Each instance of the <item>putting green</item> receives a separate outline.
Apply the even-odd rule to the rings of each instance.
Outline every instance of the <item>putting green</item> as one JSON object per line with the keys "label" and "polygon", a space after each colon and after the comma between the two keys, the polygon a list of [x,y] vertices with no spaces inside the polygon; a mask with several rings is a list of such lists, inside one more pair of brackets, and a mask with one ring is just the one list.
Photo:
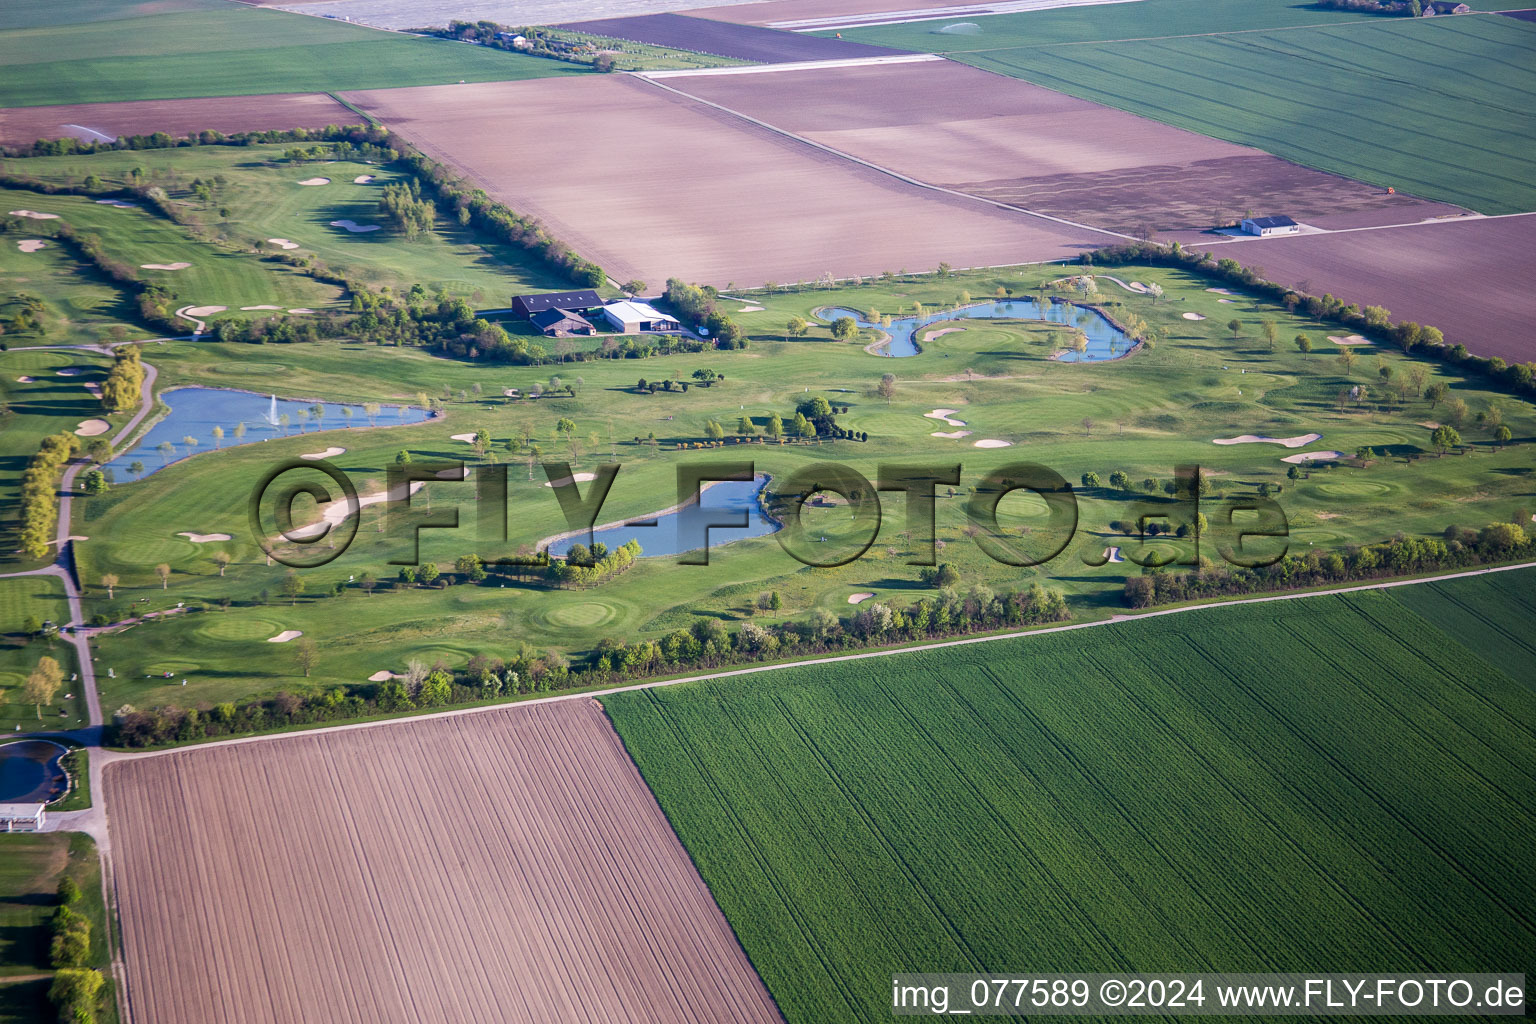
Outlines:
{"label": "putting green", "polygon": [[554,625],[572,628],[584,628],[605,625],[617,618],[619,613],[615,608],[608,604],[600,602],[588,602],[557,607],[545,615],[546,620]]}
{"label": "putting green", "polygon": [[213,364],[203,368],[206,372],[219,375],[225,375],[246,376],[253,373],[263,374],[268,373],[274,374],[286,372],[291,368],[286,365],[278,362],[258,361],[249,361],[234,365]]}
{"label": "putting green", "polygon": [[1292,548],[1297,549],[1309,546],[1316,547],[1320,546],[1325,547],[1342,543],[1342,537],[1336,532],[1329,529],[1313,527],[1290,530],[1290,537]]}
{"label": "putting green", "polygon": [[287,627],[274,620],[246,615],[231,615],[221,612],[210,612],[200,616],[204,621],[197,627],[196,634],[201,638],[218,641],[242,641],[265,640],[282,632]]}
{"label": "putting green", "polygon": [[1377,481],[1359,480],[1333,481],[1315,484],[1315,489],[1318,493],[1332,497],[1357,498],[1382,496],[1391,493],[1394,489],[1391,485]]}

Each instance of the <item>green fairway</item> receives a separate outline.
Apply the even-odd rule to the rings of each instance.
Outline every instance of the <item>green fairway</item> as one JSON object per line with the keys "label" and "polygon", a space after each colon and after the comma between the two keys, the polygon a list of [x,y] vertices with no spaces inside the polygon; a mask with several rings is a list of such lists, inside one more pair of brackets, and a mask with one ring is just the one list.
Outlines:
{"label": "green fairway", "polygon": [[514,80],[589,72],[583,66],[447,41],[389,33],[326,19],[227,3],[210,3],[164,13],[140,13],[124,6],[103,11],[111,20],[60,23],[46,13],[29,9],[12,17],[36,27],[16,27],[0,35],[0,64],[15,69],[0,85],[0,106],[13,106],[379,88],[446,83]]}
{"label": "green fairway", "polygon": [[[91,966],[104,971],[110,962],[107,932],[108,919],[102,898],[99,861],[95,843],[85,834],[0,834],[0,1023],[43,1024],[59,1019],[47,996],[52,971],[49,960],[50,918],[57,904],[55,893],[62,877],[67,875],[81,888],[81,900],[73,908],[91,922]],[[118,1018],[109,978],[102,1006],[94,1019],[101,1024],[115,1024]]]}
{"label": "green fairway", "polygon": [[[79,683],[70,683],[70,677],[77,672],[74,648],[68,643],[37,638],[28,638],[21,634],[23,623],[30,617],[39,622],[67,623],[70,618],[62,581],[51,576],[0,579],[0,742],[19,727],[23,731],[69,730],[85,726],[85,706]],[[45,656],[54,658],[61,667],[64,681],[52,707],[44,705],[40,711],[32,705],[25,703],[24,686],[27,677]]]}
{"label": "green fairway", "polygon": [[[1427,19],[1373,19],[1337,25],[1261,32],[1228,32],[1078,45],[978,49],[953,55],[968,63],[1205,134],[1258,148],[1306,165],[1493,214],[1536,210],[1536,190],[1529,173],[1527,140],[1536,130],[1536,24],[1495,15]],[[1432,90],[1413,85],[1426,78],[1435,82]],[[1409,81],[1402,78],[1403,68],[1416,68]]]}
{"label": "green fairway", "polygon": [[[300,306],[331,302],[336,292],[294,275],[290,268],[251,257],[256,250],[318,256],[328,266],[370,286],[406,291],[414,284],[468,298],[480,307],[504,307],[514,293],[565,288],[569,282],[519,249],[496,242],[446,216],[438,216],[436,229],[408,242],[392,229],[356,232],[331,222],[344,220],[361,227],[381,224],[378,205],[385,186],[404,180],[400,171],[352,161],[287,162],[283,145],[205,146],[148,152],[130,151],[29,159],[16,165],[22,174],[49,182],[77,184],[93,174],[106,185],[127,185],[134,168],[142,168],[190,218],[248,252],[198,263],[185,247],[195,245],[178,226],[137,211],[122,210],[73,197],[55,197],[56,207],[34,193],[7,193],[5,199],[42,212],[59,212],[81,229],[100,233],[111,251],[145,256],[132,262],[194,262],[186,271],[144,272],[199,304],[225,304],[238,316],[238,305],[277,304]],[[238,302],[216,297],[223,282],[199,282],[193,275],[230,262],[258,280],[265,298]],[[193,181],[222,182],[206,202],[194,194]],[[0,268],[45,255],[14,252],[0,255]],[[254,285],[223,289],[230,296],[253,294]],[[330,184],[304,187],[299,181],[327,178]],[[298,246],[290,250],[268,240],[277,238]]]}
{"label": "green fairway", "polygon": [[[600,514],[603,522],[643,516],[675,502],[675,467],[710,458],[749,459],[775,478],[827,460],[846,463],[873,479],[880,463],[936,460],[965,466],[956,497],[940,492],[937,538],[965,581],[999,589],[1041,582],[1066,592],[1076,617],[1093,619],[1121,610],[1129,562],[1095,566],[1106,548],[1127,543],[1110,524],[1132,517],[1142,496],[1103,486],[1080,489],[1080,533],[1061,557],[1039,569],[1015,569],[989,560],[967,535],[963,503],[983,473],[1021,458],[1053,467],[1076,486],[1085,472],[1167,480],[1178,463],[1199,462],[1232,494],[1278,485],[1297,551],[1379,541],[1398,533],[1439,537],[1450,523],[1474,527],[1530,514],[1528,438],[1536,436],[1533,408],[1391,350],[1363,353],[1346,369],[1322,326],[1247,296],[1223,303],[1203,279],[1174,270],[1128,267],[1116,274],[1166,288],[1162,302],[1104,283],[1106,309],[1143,316],[1165,334],[1155,349],[1112,362],[1071,366],[1046,358],[1070,332],[1022,321],[978,322],[925,344],[916,358],[880,359],[862,351],[870,338],[839,344],[819,325],[805,341],[782,342],[785,321],[831,303],[895,313],[921,300],[930,309],[1002,286],[1024,295],[1062,268],[1040,267],[832,290],[753,296],[765,310],[738,315],[755,342],[745,351],[520,367],[442,359],[418,350],[336,343],[272,346],[166,343],[146,351],[163,388],[194,383],[331,398],[391,402],[452,393],[443,417],[415,425],[305,433],[217,452],[204,437],[201,454],[77,504],[76,532],[93,538],[75,545],[89,615],[208,606],[97,640],[105,705],[215,702],[295,687],[355,683],[414,658],[460,665],[476,652],[498,656],[520,641],[580,656],[606,637],[656,638],[707,616],[739,624],[763,591],[781,592],[780,618],[807,618],[817,609],[848,616],[856,592],[899,607],[924,595],[903,506],[889,495],[879,537],[864,557],[835,569],[806,568],[766,537],[716,550],[708,567],[682,567],[672,558],[648,559],[597,590],[554,590],[488,583],[329,596],[335,585],[365,573],[391,581],[400,547],[385,533],[378,505],[365,509],[357,538],[341,559],[304,574],[306,586],[296,605],[282,596],[285,567],[269,564],[251,539],[246,504],[256,481],[274,460],[341,447],[333,461],[368,495],[402,448],[417,458],[477,458],[454,434],[486,429],[509,472],[509,542],[482,542],[472,486],[433,482],[417,501],[460,511],[460,529],[422,531],[420,556],[448,567],[463,554],[509,555],[567,527],[540,470],[530,480],[527,448],[508,453],[507,441],[530,434],[543,459],[568,459],[584,472],[611,460],[624,465]],[[702,437],[706,418],[719,419],[730,434],[744,413],[760,434],[770,413],[788,417],[809,388],[851,407],[838,421],[871,436],[867,443],[725,445],[713,451],[677,448]],[[1338,394],[1358,385],[1378,388],[1383,368],[1399,381],[1420,370],[1466,404],[1462,431],[1476,453],[1427,459],[1429,423],[1451,413],[1420,398],[1398,406],[1339,404]],[[1305,450],[1378,450],[1374,461],[1288,473],[1291,450],[1270,444],[1214,445],[1212,439],[1251,432],[1280,437],[1321,433]],[[688,378],[700,366],[726,374],[726,381],[684,393],[637,394],[636,379]],[[298,672],[294,645],[266,641],[288,629],[302,630],[321,652],[308,681]],[[1496,450],[1474,418],[1495,406],[1521,443]],[[577,384],[577,396],[514,401],[501,392],[547,385],[554,376]],[[1013,527],[1034,526],[1042,510],[1011,496],[1000,510]],[[972,435],[958,439],[931,436],[951,429],[925,413],[951,408]],[[1329,350],[1305,356],[1287,341],[1299,331]],[[229,542],[191,544],[181,531],[231,534]],[[887,370],[898,378],[889,402],[873,392]],[[554,432],[560,418],[573,420],[575,449]],[[1273,319],[1280,343],[1271,352],[1259,326]],[[98,580],[110,572],[122,581],[110,602]],[[976,449],[977,439],[1007,440],[1009,448]],[[1235,315],[1244,325],[1236,342],[1223,324]],[[213,557],[220,550],[233,560],[222,577]],[[173,568],[165,588],[154,571],[161,562]],[[1188,551],[1184,541],[1159,541],[1170,551]]]}
{"label": "green fairway", "polygon": [[[1448,970],[1527,969],[1536,940],[1536,864],[1529,856],[1536,799],[1536,663],[1487,657],[1484,638],[1523,633],[1536,605],[1530,571],[1384,592],[1215,610],[1097,629],[603,697],[611,719],[789,1022],[888,1020],[894,972],[1157,971],[1416,970],[1431,962]],[[1485,616],[1471,632],[1415,612],[1424,596],[1476,605]]]}

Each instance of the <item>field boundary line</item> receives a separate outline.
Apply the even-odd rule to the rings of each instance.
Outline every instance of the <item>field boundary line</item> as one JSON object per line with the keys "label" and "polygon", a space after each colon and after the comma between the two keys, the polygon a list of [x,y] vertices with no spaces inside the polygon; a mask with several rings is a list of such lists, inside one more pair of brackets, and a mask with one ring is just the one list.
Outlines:
{"label": "field boundary line", "polygon": [[703,99],[654,79],[638,75],[631,77],[657,88],[739,119],[792,141],[875,171],[912,186],[961,199],[967,202],[997,209],[1003,209],[1093,233],[1133,241],[1140,241],[1132,236],[1042,213],[996,200],[987,199],[920,180],[879,164],[855,156],[717,103]]}
{"label": "field boundary line", "polygon": [[936,62],[945,59],[942,55],[927,53],[900,54],[871,57],[803,61],[769,64],[740,65],[717,67],[670,69],[630,72],[630,76],[649,79],[727,75],[764,74],[791,71],[813,70],[900,64]]}
{"label": "field boundary line", "polygon": [[99,748],[92,756],[93,765],[99,755],[104,767],[117,762],[177,754],[210,747],[278,740],[297,735],[314,735],[340,731],[390,727],[430,718],[445,718],[508,710],[518,706],[570,700],[596,699],[613,694],[748,675],[1025,638],[1038,635],[1097,628],[1167,616],[1233,607],[1396,588],[1536,568],[1536,560],[1513,564],[1460,571],[1453,573],[1301,592],[1265,595],[1141,612],[1117,613],[1106,619],[998,633],[764,665],[757,665],[546,696],[522,701],[455,709],[377,721],[344,723],[326,727],[242,736],[202,743],[142,751],[121,751]]}

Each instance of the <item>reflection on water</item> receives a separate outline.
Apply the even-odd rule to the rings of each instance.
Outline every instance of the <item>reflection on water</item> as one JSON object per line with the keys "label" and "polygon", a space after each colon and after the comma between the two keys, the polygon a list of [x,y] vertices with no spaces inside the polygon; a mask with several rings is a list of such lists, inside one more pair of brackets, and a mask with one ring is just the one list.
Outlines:
{"label": "reflection on water", "polygon": [[[745,527],[709,527],[708,532],[708,547],[715,548],[730,542],[774,533],[780,526],[765,514],[762,503],[762,493],[769,477],[760,473],[753,481],[721,481],[703,491],[699,503],[656,517],[654,526],[636,525],[636,521],[608,529],[594,531],[593,539],[613,550],[633,539],[639,542],[644,557],[675,555],[705,547],[705,521],[719,517],[721,512],[746,514]],[[586,543],[585,533],[549,543],[548,550],[552,556],[564,556],[575,543]]]}
{"label": "reflection on water", "polygon": [[942,322],[969,319],[1034,320],[1061,325],[1087,337],[1087,349],[1081,353],[1066,351],[1058,358],[1071,362],[1109,360],[1123,356],[1136,344],[1098,311],[1067,303],[1043,302],[1028,297],[979,303],[958,309],[931,313],[920,317],[893,318],[889,329],[869,322],[857,311],[841,307],[830,307],[818,311],[816,315],[827,322],[845,316],[853,317],[861,328],[881,328],[891,336],[890,343],[878,351],[893,358],[919,355],[916,336],[926,328]]}

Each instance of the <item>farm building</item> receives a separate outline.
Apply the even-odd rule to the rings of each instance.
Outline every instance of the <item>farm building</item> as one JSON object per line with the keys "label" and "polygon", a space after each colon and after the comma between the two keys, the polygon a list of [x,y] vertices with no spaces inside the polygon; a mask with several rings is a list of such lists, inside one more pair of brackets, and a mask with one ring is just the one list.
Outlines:
{"label": "farm building", "polygon": [[1421,17],[1430,17],[1440,15],[1447,15],[1471,13],[1471,9],[1466,3],[1456,2],[1452,0],[1430,0],[1422,5]]}
{"label": "farm building", "polygon": [[672,331],[680,329],[680,323],[674,318],[660,312],[647,303],[631,300],[615,302],[603,307],[603,315],[616,330],[625,333]]}
{"label": "farm building", "polygon": [[1264,237],[1297,233],[1299,229],[1299,224],[1288,216],[1273,216],[1269,217],[1246,218],[1241,221],[1241,229],[1248,234]]}
{"label": "farm building", "polygon": [[593,289],[571,292],[513,296],[511,310],[520,318],[529,319],[534,313],[557,309],[582,314],[602,308],[603,300]]}
{"label": "farm building", "polygon": [[528,319],[545,337],[558,338],[579,335],[591,335],[595,333],[595,328],[588,320],[576,313],[557,308],[535,312]]}
{"label": "farm building", "polygon": [[34,832],[43,830],[45,822],[45,805],[41,803],[0,803],[0,832]]}

